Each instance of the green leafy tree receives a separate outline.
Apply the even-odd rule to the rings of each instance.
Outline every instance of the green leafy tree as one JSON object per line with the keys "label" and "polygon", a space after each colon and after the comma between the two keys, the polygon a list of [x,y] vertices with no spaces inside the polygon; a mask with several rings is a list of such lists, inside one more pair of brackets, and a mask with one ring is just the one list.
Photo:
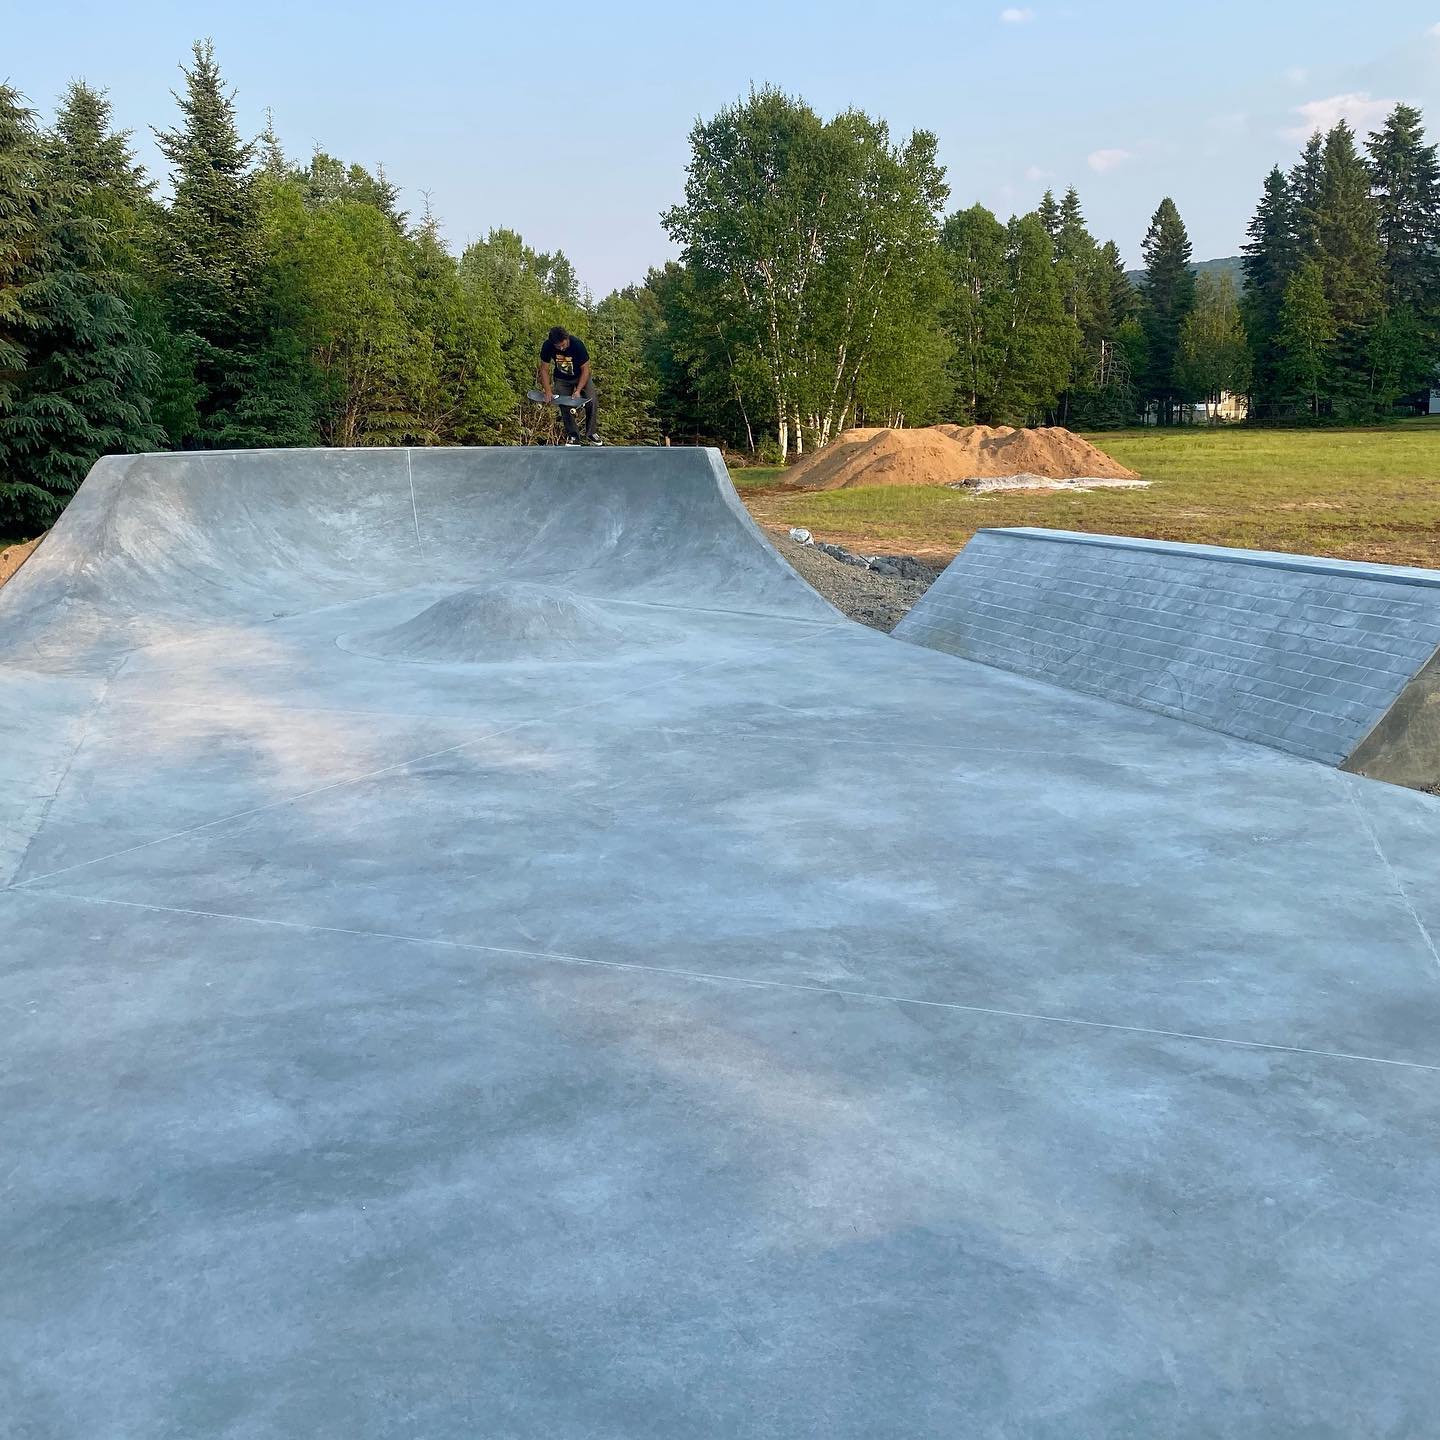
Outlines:
{"label": "green leafy tree", "polygon": [[986,209],[978,205],[949,218],[941,237],[951,268],[951,307],[947,317],[954,344],[953,371],[957,378],[957,408],[960,418],[975,423],[1035,424],[1050,409],[1069,380],[1080,337],[1077,321],[1068,315],[1050,240],[1039,215],[1017,217],[1004,226]]}
{"label": "green leafy tree", "polygon": [[1251,361],[1250,351],[1233,282],[1228,274],[1215,275],[1207,273],[1197,276],[1195,306],[1182,324],[1177,360],[1177,379],[1184,392],[1200,396],[1210,409],[1212,420],[1225,393],[1244,394],[1249,386]]}
{"label": "green leafy tree", "polygon": [[756,417],[769,412],[764,363],[757,346],[747,344],[735,333],[733,313],[710,304],[713,291],[698,284],[693,271],[673,260],[648,274],[645,289],[651,299],[641,312],[646,318],[646,356],[657,382],[656,414],[662,438],[721,439],[755,456],[760,448]]}
{"label": "green leafy tree", "polygon": [[1323,269],[1317,259],[1304,260],[1289,283],[1282,306],[1278,334],[1280,360],[1279,381],[1283,397],[1292,408],[1317,419],[1325,412],[1333,385],[1333,352],[1338,330],[1326,293]]}
{"label": "green leafy tree", "polygon": [[1401,304],[1386,310],[1371,329],[1366,354],[1369,371],[1371,410],[1378,416],[1388,415],[1403,398],[1429,389],[1436,372],[1436,352],[1427,327],[1422,325],[1408,305]]}
{"label": "green leafy tree", "polygon": [[654,444],[660,436],[657,418],[658,384],[646,361],[646,331],[643,288],[633,287],[612,293],[595,306],[588,323],[588,344],[598,363],[603,356],[604,386],[600,392],[602,429],[610,443]]}
{"label": "green leafy tree", "polygon": [[732,351],[761,356],[777,448],[782,458],[803,447],[806,429],[821,443],[844,427],[888,306],[905,303],[916,291],[914,271],[932,260],[938,212],[946,193],[933,135],[921,131],[894,145],[884,124],[853,110],[824,123],[807,104],[766,88],[693,128],[684,202],[667,212],[662,221],[695,275],[704,309],[721,318],[724,341]]}
{"label": "green leafy tree", "polygon": [[[274,187],[268,196],[265,239],[269,257],[264,281],[273,332],[295,341],[296,353],[271,353],[287,390],[297,395],[288,412],[305,415],[304,391],[309,390],[311,420],[322,443],[337,446],[407,443],[424,429],[411,404],[406,369],[410,360],[408,310],[411,300],[406,240],[377,206],[352,200],[309,206],[303,185],[293,182]],[[309,385],[297,385],[295,364],[302,359],[308,372]]]}
{"label": "green leafy tree", "polygon": [[[557,324],[583,336],[585,316],[578,303],[578,288],[573,267],[563,253],[535,252],[515,231],[499,229],[467,247],[458,264],[461,283],[471,293],[475,303],[496,317],[505,383],[513,396],[522,396],[533,386],[540,348],[547,331]],[[554,435],[553,417],[517,400],[501,426],[502,439],[527,443]],[[597,386],[604,382],[601,355],[594,356]]]}
{"label": "green leafy tree", "polygon": [[1143,382],[1144,396],[1155,404],[1159,423],[1168,424],[1174,422],[1176,406],[1183,397],[1177,366],[1181,331],[1195,301],[1195,279],[1191,263],[1192,249],[1186,228],[1172,199],[1164,198],[1152,219],[1142,247],[1147,269],[1142,295],[1142,321],[1147,339],[1148,360]]}
{"label": "green leafy tree", "polygon": [[[408,408],[420,420],[416,441],[427,444],[484,443],[497,437],[505,419],[514,409],[518,400],[506,377],[499,322],[490,298],[482,289],[463,285],[456,260],[442,243],[437,222],[428,212],[410,242],[411,295],[409,356],[406,387],[411,395]],[[376,206],[388,215],[393,206]]]}

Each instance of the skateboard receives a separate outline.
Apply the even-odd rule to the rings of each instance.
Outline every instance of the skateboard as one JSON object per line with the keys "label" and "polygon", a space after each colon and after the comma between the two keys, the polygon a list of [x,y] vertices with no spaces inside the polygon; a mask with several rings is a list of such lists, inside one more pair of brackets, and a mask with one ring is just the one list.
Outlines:
{"label": "skateboard", "polygon": [[561,408],[574,409],[583,407],[587,402],[583,397],[558,393],[554,394],[551,401],[547,402],[543,393],[538,389],[532,389],[527,392],[527,399],[536,404],[552,403]]}

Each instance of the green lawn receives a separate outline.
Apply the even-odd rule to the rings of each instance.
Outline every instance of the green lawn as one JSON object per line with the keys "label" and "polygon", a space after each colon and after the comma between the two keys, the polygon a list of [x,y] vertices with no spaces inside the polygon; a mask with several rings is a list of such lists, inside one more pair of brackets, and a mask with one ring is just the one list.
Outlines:
{"label": "green lawn", "polygon": [[772,527],[805,526],[822,538],[854,548],[936,556],[954,554],[978,527],[1036,526],[1440,567],[1440,420],[1408,422],[1377,429],[1306,431],[1232,429],[1112,432],[1086,437],[1154,483],[1151,489],[1080,493],[1012,492],[977,496],[940,487],[884,487],[831,491],[796,490],[774,485],[771,471],[736,472],[746,503],[759,522]]}

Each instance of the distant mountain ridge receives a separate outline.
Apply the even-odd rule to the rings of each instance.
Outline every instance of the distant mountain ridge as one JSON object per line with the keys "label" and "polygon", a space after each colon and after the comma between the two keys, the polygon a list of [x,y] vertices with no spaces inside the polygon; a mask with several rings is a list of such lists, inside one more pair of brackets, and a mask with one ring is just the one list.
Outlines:
{"label": "distant mountain ridge", "polygon": [[[1192,268],[1195,273],[1229,274],[1237,292],[1244,292],[1243,256],[1236,256],[1216,258],[1195,263]],[[1125,272],[1132,284],[1143,284],[1145,276],[1144,270],[1133,270]]]}

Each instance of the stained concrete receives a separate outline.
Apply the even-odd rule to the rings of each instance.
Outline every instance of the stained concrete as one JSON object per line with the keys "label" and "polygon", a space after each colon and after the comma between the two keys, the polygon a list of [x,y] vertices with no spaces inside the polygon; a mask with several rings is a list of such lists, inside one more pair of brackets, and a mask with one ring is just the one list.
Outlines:
{"label": "stained concrete", "polygon": [[1408,683],[1375,726],[1346,759],[1345,768],[1359,774],[1428,791],[1440,792],[1440,648],[1434,656]]}
{"label": "stained concrete", "polygon": [[[611,451],[305,453],[110,462],[0,601],[0,775],[11,860],[0,902],[0,1413],[15,1434],[51,1437],[1074,1437],[1429,1436],[1440,1397],[1430,1338],[1440,1314],[1440,900],[1440,802],[1175,721],[893,640],[842,620],[767,548],[705,453]],[[596,659],[374,658],[343,638],[396,634],[477,588],[508,645],[534,618],[520,585],[572,596],[557,612],[625,638]]]}

